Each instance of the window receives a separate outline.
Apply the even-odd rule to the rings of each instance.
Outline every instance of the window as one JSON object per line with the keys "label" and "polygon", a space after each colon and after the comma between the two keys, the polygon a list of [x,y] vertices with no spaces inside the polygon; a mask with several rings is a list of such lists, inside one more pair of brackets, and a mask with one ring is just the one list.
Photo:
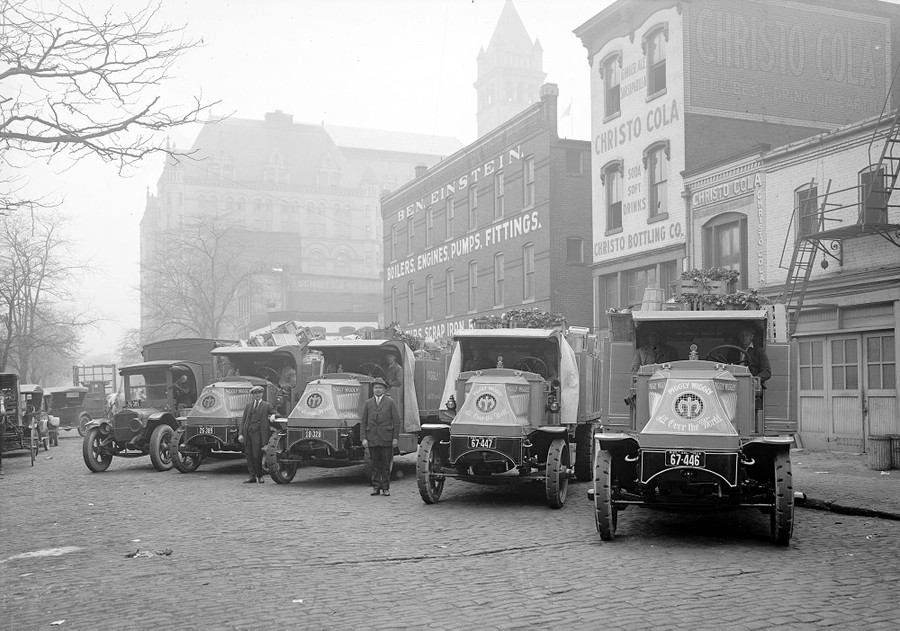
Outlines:
{"label": "window", "polygon": [[601,182],[605,187],[606,207],[607,205],[606,218],[606,232],[622,229],[622,188],[623,184],[622,171],[623,166],[621,161],[615,161],[606,166],[601,172]]}
{"label": "window", "polygon": [[494,306],[502,306],[504,303],[504,283],[505,279],[504,258],[504,253],[499,253],[494,256]]}
{"label": "window", "polygon": [[857,341],[854,337],[849,339],[837,339],[831,341],[832,369],[832,390],[859,390]]}
{"label": "window", "polygon": [[886,181],[885,171],[882,166],[871,166],[859,172],[860,194],[860,223],[888,223],[888,203],[891,193]]}
{"label": "window", "polygon": [[737,213],[724,213],[704,225],[703,232],[703,255],[704,267],[720,267],[740,271],[739,283],[742,288],[747,288],[748,266],[747,254],[748,248],[747,220],[744,215]]}
{"label": "window", "polygon": [[656,270],[655,266],[646,268],[634,270],[630,270],[625,273],[626,294],[629,305],[634,305],[642,303],[645,289],[651,286],[658,286]]}
{"label": "window", "polygon": [[817,197],[817,186],[812,183],[795,191],[795,203],[798,210],[798,237],[817,233],[821,230],[822,218],[817,210],[818,201]]}
{"label": "window", "polygon": [[390,239],[390,260],[395,261],[398,257],[397,247],[398,239],[398,230],[396,225],[391,226]]}
{"label": "window", "polygon": [[410,280],[407,284],[407,309],[408,317],[407,322],[410,323],[414,322],[414,282]]}
{"label": "window", "polygon": [[446,199],[445,211],[446,215],[446,239],[451,239],[454,235],[454,228],[455,210],[452,196]]}
{"label": "window", "polygon": [[621,308],[640,304],[643,300],[644,290],[648,287],[659,287],[667,290],[674,281],[680,269],[680,261],[670,260],[642,268],[601,276],[597,290],[599,303],[597,307],[601,313],[611,308]]}
{"label": "window", "polygon": [[576,150],[566,150],[566,173],[572,175],[582,175],[584,172],[584,167],[583,152]]}
{"label": "window", "polygon": [[647,68],[647,87],[648,95],[654,95],[666,89],[666,42],[668,38],[668,26],[665,25],[648,33],[645,42],[645,53],[648,57]]}
{"label": "window", "polygon": [[433,301],[434,295],[433,280],[434,280],[432,275],[428,275],[426,278],[425,315],[425,320],[433,320]]}
{"label": "window", "polygon": [[567,247],[566,254],[566,262],[572,264],[581,264],[584,262],[583,249],[583,238],[577,237],[567,237],[566,242]]}
{"label": "window", "polygon": [[604,115],[606,119],[620,113],[620,103],[621,55],[617,53],[606,58],[600,66],[601,77],[604,82],[604,102],[605,106]]}
{"label": "window", "polygon": [[426,235],[425,233],[426,240],[425,244],[426,248],[430,248],[433,243],[434,221],[434,212],[433,207],[427,209],[426,216]]}
{"label": "window", "polygon": [[399,322],[399,317],[398,296],[397,287],[393,286],[391,289],[391,314],[392,322]]}
{"label": "window", "polygon": [[667,215],[667,208],[668,198],[667,187],[669,152],[668,142],[651,145],[647,150],[645,156],[645,167],[648,173],[649,195],[649,219],[661,218]]}
{"label": "window", "polygon": [[534,300],[535,296],[535,270],[534,247],[534,243],[530,243],[523,246],[523,300]]}
{"label": "window", "polygon": [[500,172],[495,174],[495,183],[494,220],[504,217],[504,195],[505,177],[504,173]]}
{"label": "window", "polygon": [[801,390],[824,390],[823,344],[822,340],[812,340],[799,342],[799,385]]}
{"label": "window", "polygon": [[455,276],[453,268],[448,268],[445,273],[446,284],[445,288],[446,298],[445,305],[446,303],[446,315],[450,316],[454,314],[454,303],[455,281]]}
{"label": "window", "polygon": [[407,223],[407,256],[412,255],[414,251],[414,242],[415,236],[414,223],[414,219],[410,218]]}
{"label": "window", "polygon": [[471,231],[477,228],[477,211],[478,199],[477,186],[472,186],[469,190],[469,222],[468,229]]}
{"label": "window", "polygon": [[524,175],[524,193],[523,197],[524,203],[524,208],[532,208],[535,204],[535,171],[534,156],[525,158],[523,167]]}
{"label": "window", "polygon": [[469,311],[475,311],[477,308],[477,288],[478,284],[477,267],[477,263],[473,261],[468,264],[468,307]]}
{"label": "window", "polygon": [[875,335],[866,338],[866,356],[867,386],[869,390],[878,389],[893,390],[895,386],[896,364],[894,335]]}

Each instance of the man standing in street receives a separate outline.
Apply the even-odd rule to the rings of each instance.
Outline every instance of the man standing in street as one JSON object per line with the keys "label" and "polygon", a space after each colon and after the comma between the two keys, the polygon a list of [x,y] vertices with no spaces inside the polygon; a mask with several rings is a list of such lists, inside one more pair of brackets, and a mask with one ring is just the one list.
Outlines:
{"label": "man standing in street", "polygon": [[244,444],[244,452],[250,477],[243,483],[263,483],[262,451],[268,442],[270,434],[269,417],[273,412],[268,403],[262,400],[264,388],[260,386],[255,386],[250,390],[253,400],[247,404],[243,413],[238,440]]}
{"label": "man standing in street", "polygon": [[380,377],[373,381],[373,396],[366,401],[361,418],[361,432],[362,444],[369,452],[371,464],[371,482],[373,489],[371,496],[382,494],[390,496],[390,475],[393,455],[393,451],[398,445],[401,422],[398,407],[392,398],[386,394],[387,383]]}

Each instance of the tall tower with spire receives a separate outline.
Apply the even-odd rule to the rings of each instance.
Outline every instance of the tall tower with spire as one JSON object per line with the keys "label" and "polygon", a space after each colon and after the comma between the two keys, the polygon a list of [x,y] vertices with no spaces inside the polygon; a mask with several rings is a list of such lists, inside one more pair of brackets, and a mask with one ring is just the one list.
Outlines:
{"label": "tall tower with spire", "polygon": [[537,38],[532,42],[512,0],[506,1],[496,27],[487,49],[481,48],[477,58],[477,79],[474,85],[477,95],[477,132],[480,137],[513,117],[530,104],[540,100],[540,88],[546,75],[542,68],[542,48]]}

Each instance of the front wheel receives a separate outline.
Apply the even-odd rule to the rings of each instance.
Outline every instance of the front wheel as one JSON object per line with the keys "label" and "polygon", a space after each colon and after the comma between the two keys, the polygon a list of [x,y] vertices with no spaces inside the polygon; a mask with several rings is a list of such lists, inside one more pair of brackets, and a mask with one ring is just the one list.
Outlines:
{"label": "front wheel", "polygon": [[90,416],[86,414],[82,414],[79,418],[77,428],[79,435],[83,437],[86,435],[86,425],[92,420]]}
{"label": "front wheel", "polygon": [[176,470],[182,473],[188,473],[193,472],[198,468],[201,463],[202,457],[199,453],[181,453],[179,449],[183,435],[183,431],[179,431],[174,433],[170,441],[169,448],[172,464]]}
{"label": "front wheel", "polygon": [[559,509],[564,505],[567,495],[570,460],[570,453],[567,439],[557,438],[551,442],[547,457],[546,467],[545,488],[548,505],[552,508]]}
{"label": "front wheel", "polygon": [[297,463],[289,462],[281,462],[278,457],[279,450],[285,437],[277,434],[271,437],[265,449],[264,458],[270,477],[278,484],[289,484],[293,479],[297,470]]}
{"label": "front wheel", "polygon": [[87,431],[83,441],[83,458],[86,465],[92,472],[102,472],[108,469],[112,460],[112,455],[104,450],[101,446],[103,438],[100,428],[94,427]]}
{"label": "front wheel", "polygon": [[438,502],[441,496],[445,481],[442,472],[442,468],[435,437],[430,435],[424,437],[418,447],[416,468],[418,489],[423,500],[426,504],[434,504]]}
{"label": "front wheel", "polygon": [[577,425],[575,431],[575,464],[574,466],[576,479],[580,482],[586,482],[592,479],[591,449],[593,438],[593,427],[591,423],[583,423]]}
{"label": "front wheel", "polygon": [[170,443],[175,431],[168,425],[159,425],[153,430],[150,440],[150,457],[153,467],[158,471],[166,471],[171,469],[173,465],[170,449]]}
{"label": "front wheel", "polygon": [[594,463],[594,495],[596,528],[603,541],[613,541],[617,524],[617,513],[612,504],[612,460],[610,452],[598,448]]}
{"label": "front wheel", "polygon": [[773,541],[776,545],[787,546],[792,536],[793,526],[794,498],[792,484],[792,472],[789,451],[775,454],[773,466],[774,507],[770,519],[770,528]]}
{"label": "front wheel", "polygon": [[40,443],[40,439],[39,434],[37,428],[31,427],[29,434],[29,448],[31,459],[31,466],[34,466],[34,462],[37,456],[39,449]]}

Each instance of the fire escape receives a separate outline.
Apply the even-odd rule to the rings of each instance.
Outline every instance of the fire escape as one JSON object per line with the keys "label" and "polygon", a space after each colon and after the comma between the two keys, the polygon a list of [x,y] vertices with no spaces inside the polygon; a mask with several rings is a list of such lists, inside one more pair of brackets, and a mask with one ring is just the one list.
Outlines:
{"label": "fire escape", "polygon": [[[842,264],[843,244],[846,240],[875,235],[880,236],[900,249],[900,224],[889,222],[889,210],[900,206],[889,202],[897,187],[900,176],[900,108],[890,113],[891,94],[900,72],[898,64],[881,114],[877,120],[868,148],[869,170],[863,174],[857,185],[838,190],[831,190],[831,179],[827,183],[824,193],[816,194],[815,180],[810,182],[809,195],[804,198],[802,194],[799,205],[795,208],[785,238],[780,267],[788,271],[784,289],[779,299],[786,307],[792,333],[802,308],[812,270],[818,254],[822,254],[821,267],[828,268],[828,257]],[[789,267],[784,267],[784,261],[793,239],[794,243]]]}

